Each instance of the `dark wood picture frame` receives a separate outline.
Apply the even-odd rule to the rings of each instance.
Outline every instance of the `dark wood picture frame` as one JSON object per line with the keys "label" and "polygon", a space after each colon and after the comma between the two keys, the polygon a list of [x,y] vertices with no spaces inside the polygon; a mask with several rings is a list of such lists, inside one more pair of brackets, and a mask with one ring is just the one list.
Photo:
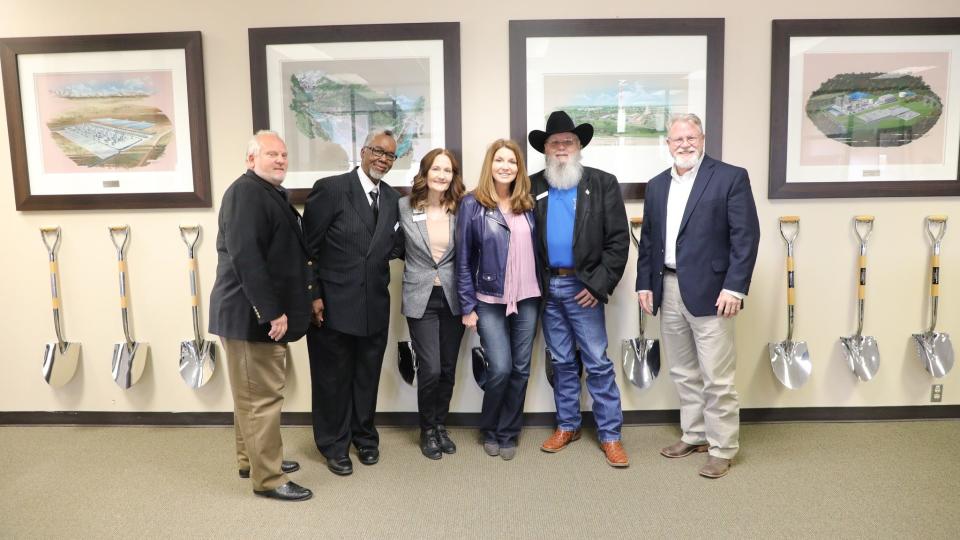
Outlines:
{"label": "dark wood picture frame", "polygon": [[[444,145],[462,162],[460,35],[460,22],[437,22],[433,23],[411,23],[290,27],[252,28],[248,31],[253,121],[253,132],[263,129],[271,129],[269,118],[269,98],[267,84],[267,67],[266,48],[270,45],[350,42],[409,41],[441,40],[443,44],[444,96]],[[291,201],[297,204],[304,204],[310,192],[309,188],[290,188]],[[409,187],[395,187],[403,194],[409,193]]]}
{"label": "dark wood picture frame", "polygon": [[[662,19],[582,19],[560,20],[510,20],[509,25],[510,84],[510,135],[526,151],[527,134],[533,129],[543,129],[543,125],[527,126],[527,75],[526,38],[557,37],[648,36],[704,36],[707,40],[706,114],[704,120],[706,127],[705,153],[721,160],[723,124],[724,18],[705,18],[683,19],[666,18]],[[633,200],[644,198],[647,179],[631,179],[627,182],[621,179],[621,189],[624,199]]]}
{"label": "dark wood picture frame", "polygon": [[960,18],[901,18],[895,19],[830,19],[772,20],[772,50],[769,171],[768,199],[894,197],[937,196],[960,196],[960,165],[953,179],[927,180],[787,182],[787,148],[789,133],[788,125],[790,80],[790,40],[795,37],[876,36],[891,36],[948,35],[960,34]]}
{"label": "dark wood picture frame", "polygon": [[[0,59],[6,107],[16,207],[18,211],[50,210],[132,209],[155,208],[208,208],[212,206],[207,138],[203,62],[201,35],[199,31],[188,32],[0,38]],[[18,55],[44,54],[167,50],[182,49],[185,57],[189,135],[192,153],[191,164],[193,190],[189,192],[162,192],[111,194],[106,193],[41,195],[31,194],[20,80],[18,66]]]}

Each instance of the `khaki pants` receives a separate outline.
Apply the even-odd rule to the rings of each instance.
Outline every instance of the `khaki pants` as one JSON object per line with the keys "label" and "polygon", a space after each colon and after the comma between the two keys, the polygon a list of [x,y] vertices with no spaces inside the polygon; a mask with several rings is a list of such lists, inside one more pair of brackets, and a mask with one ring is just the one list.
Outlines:
{"label": "khaki pants", "polygon": [[286,344],[257,342],[220,338],[226,353],[229,378],[234,404],[234,421],[236,437],[236,454],[239,469],[249,469],[254,490],[261,491],[273,489],[287,482],[288,478],[281,470],[283,451],[280,428],[285,372]]}
{"label": "khaki pants", "polygon": [[716,457],[732,459],[739,449],[739,408],[738,395],[735,389],[735,371],[736,361],[733,320],[715,316],[695,317],[683,305],[676,275],[665,272],[663,298],[661,308],[661,337],[670,367],[670,373],[677,389],[680,401],[680,418],[683,441],[688,444],[709,444],[709,453]]}

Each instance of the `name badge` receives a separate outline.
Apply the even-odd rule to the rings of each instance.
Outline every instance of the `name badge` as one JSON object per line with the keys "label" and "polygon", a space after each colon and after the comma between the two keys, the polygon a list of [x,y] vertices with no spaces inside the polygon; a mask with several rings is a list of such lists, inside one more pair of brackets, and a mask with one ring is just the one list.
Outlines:
{"label": "name badge", "polygon": [[418,214],[412,214],[412,221],[415,222],[425,221],[427,219],[427,215],[425,213],[422,213]]}
{"label": "name badge", "polygon": [[549,195],[549,191],[546,191],[541,193],[536,196],[536,200],[540,200],[547,197]]}

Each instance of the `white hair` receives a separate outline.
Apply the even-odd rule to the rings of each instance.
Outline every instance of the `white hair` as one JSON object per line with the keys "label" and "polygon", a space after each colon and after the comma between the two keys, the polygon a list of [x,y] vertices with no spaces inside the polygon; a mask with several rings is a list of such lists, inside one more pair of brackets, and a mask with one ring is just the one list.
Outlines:
{"label": "white hair", "polygon": [[393,131],[388,129],[383,129],[381,130],[376,130],[369,132],[364,142],[364,146],[369,146],[372,141],[377,137],[384,135],[388,136],[392,138],[396,141],[396,137]]}
{"label": "white hair", "polygon": [[693,113],[684,113],[682,114],[675,114],[670,117],[667,124],[667,130],[668,134],[673,125],[680,122],[692,124],[697,127],[701,135],[704,135],[703,125],[699,116]]}
{"label": "white hair", "polygon": [[256,132],[248,141],[245,158],[250,158],[251,156],[255,156],[259,154],[261,147],[260,142],[260,138],[264,136],[274,136],[282,141],[282,139],[276,131],[262,129]]}
{"label": "white hair", "polygon": [[550,186],[559,189],[568,189],[577,186],[583,175],[583,166],[581,163],[582,155],[579,151],[570,155],[570,159],[566,162],[561,162],[555,158],[546,155],[546,164],[544,172],[544,176]]}

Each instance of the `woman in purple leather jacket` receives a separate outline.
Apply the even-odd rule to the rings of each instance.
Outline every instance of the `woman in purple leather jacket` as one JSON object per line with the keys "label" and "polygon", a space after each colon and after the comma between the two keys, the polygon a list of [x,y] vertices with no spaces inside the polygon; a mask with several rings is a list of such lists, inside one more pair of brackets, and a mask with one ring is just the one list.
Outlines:
{"label": "woman in purple leather jacket", "polygon": [[477,188],[463,199],[457,219],[456,262],[458,292],[463,324],[477,331],[488,362],[487,375],[480,419],[481,440],[486,454],[508,460],[515,456],[521,425],[533,343],[536,332],[540,298],[533,212],[534,202],[530,193],[530,182],[519,146],[512,140],[498,139],[487,150]]}

